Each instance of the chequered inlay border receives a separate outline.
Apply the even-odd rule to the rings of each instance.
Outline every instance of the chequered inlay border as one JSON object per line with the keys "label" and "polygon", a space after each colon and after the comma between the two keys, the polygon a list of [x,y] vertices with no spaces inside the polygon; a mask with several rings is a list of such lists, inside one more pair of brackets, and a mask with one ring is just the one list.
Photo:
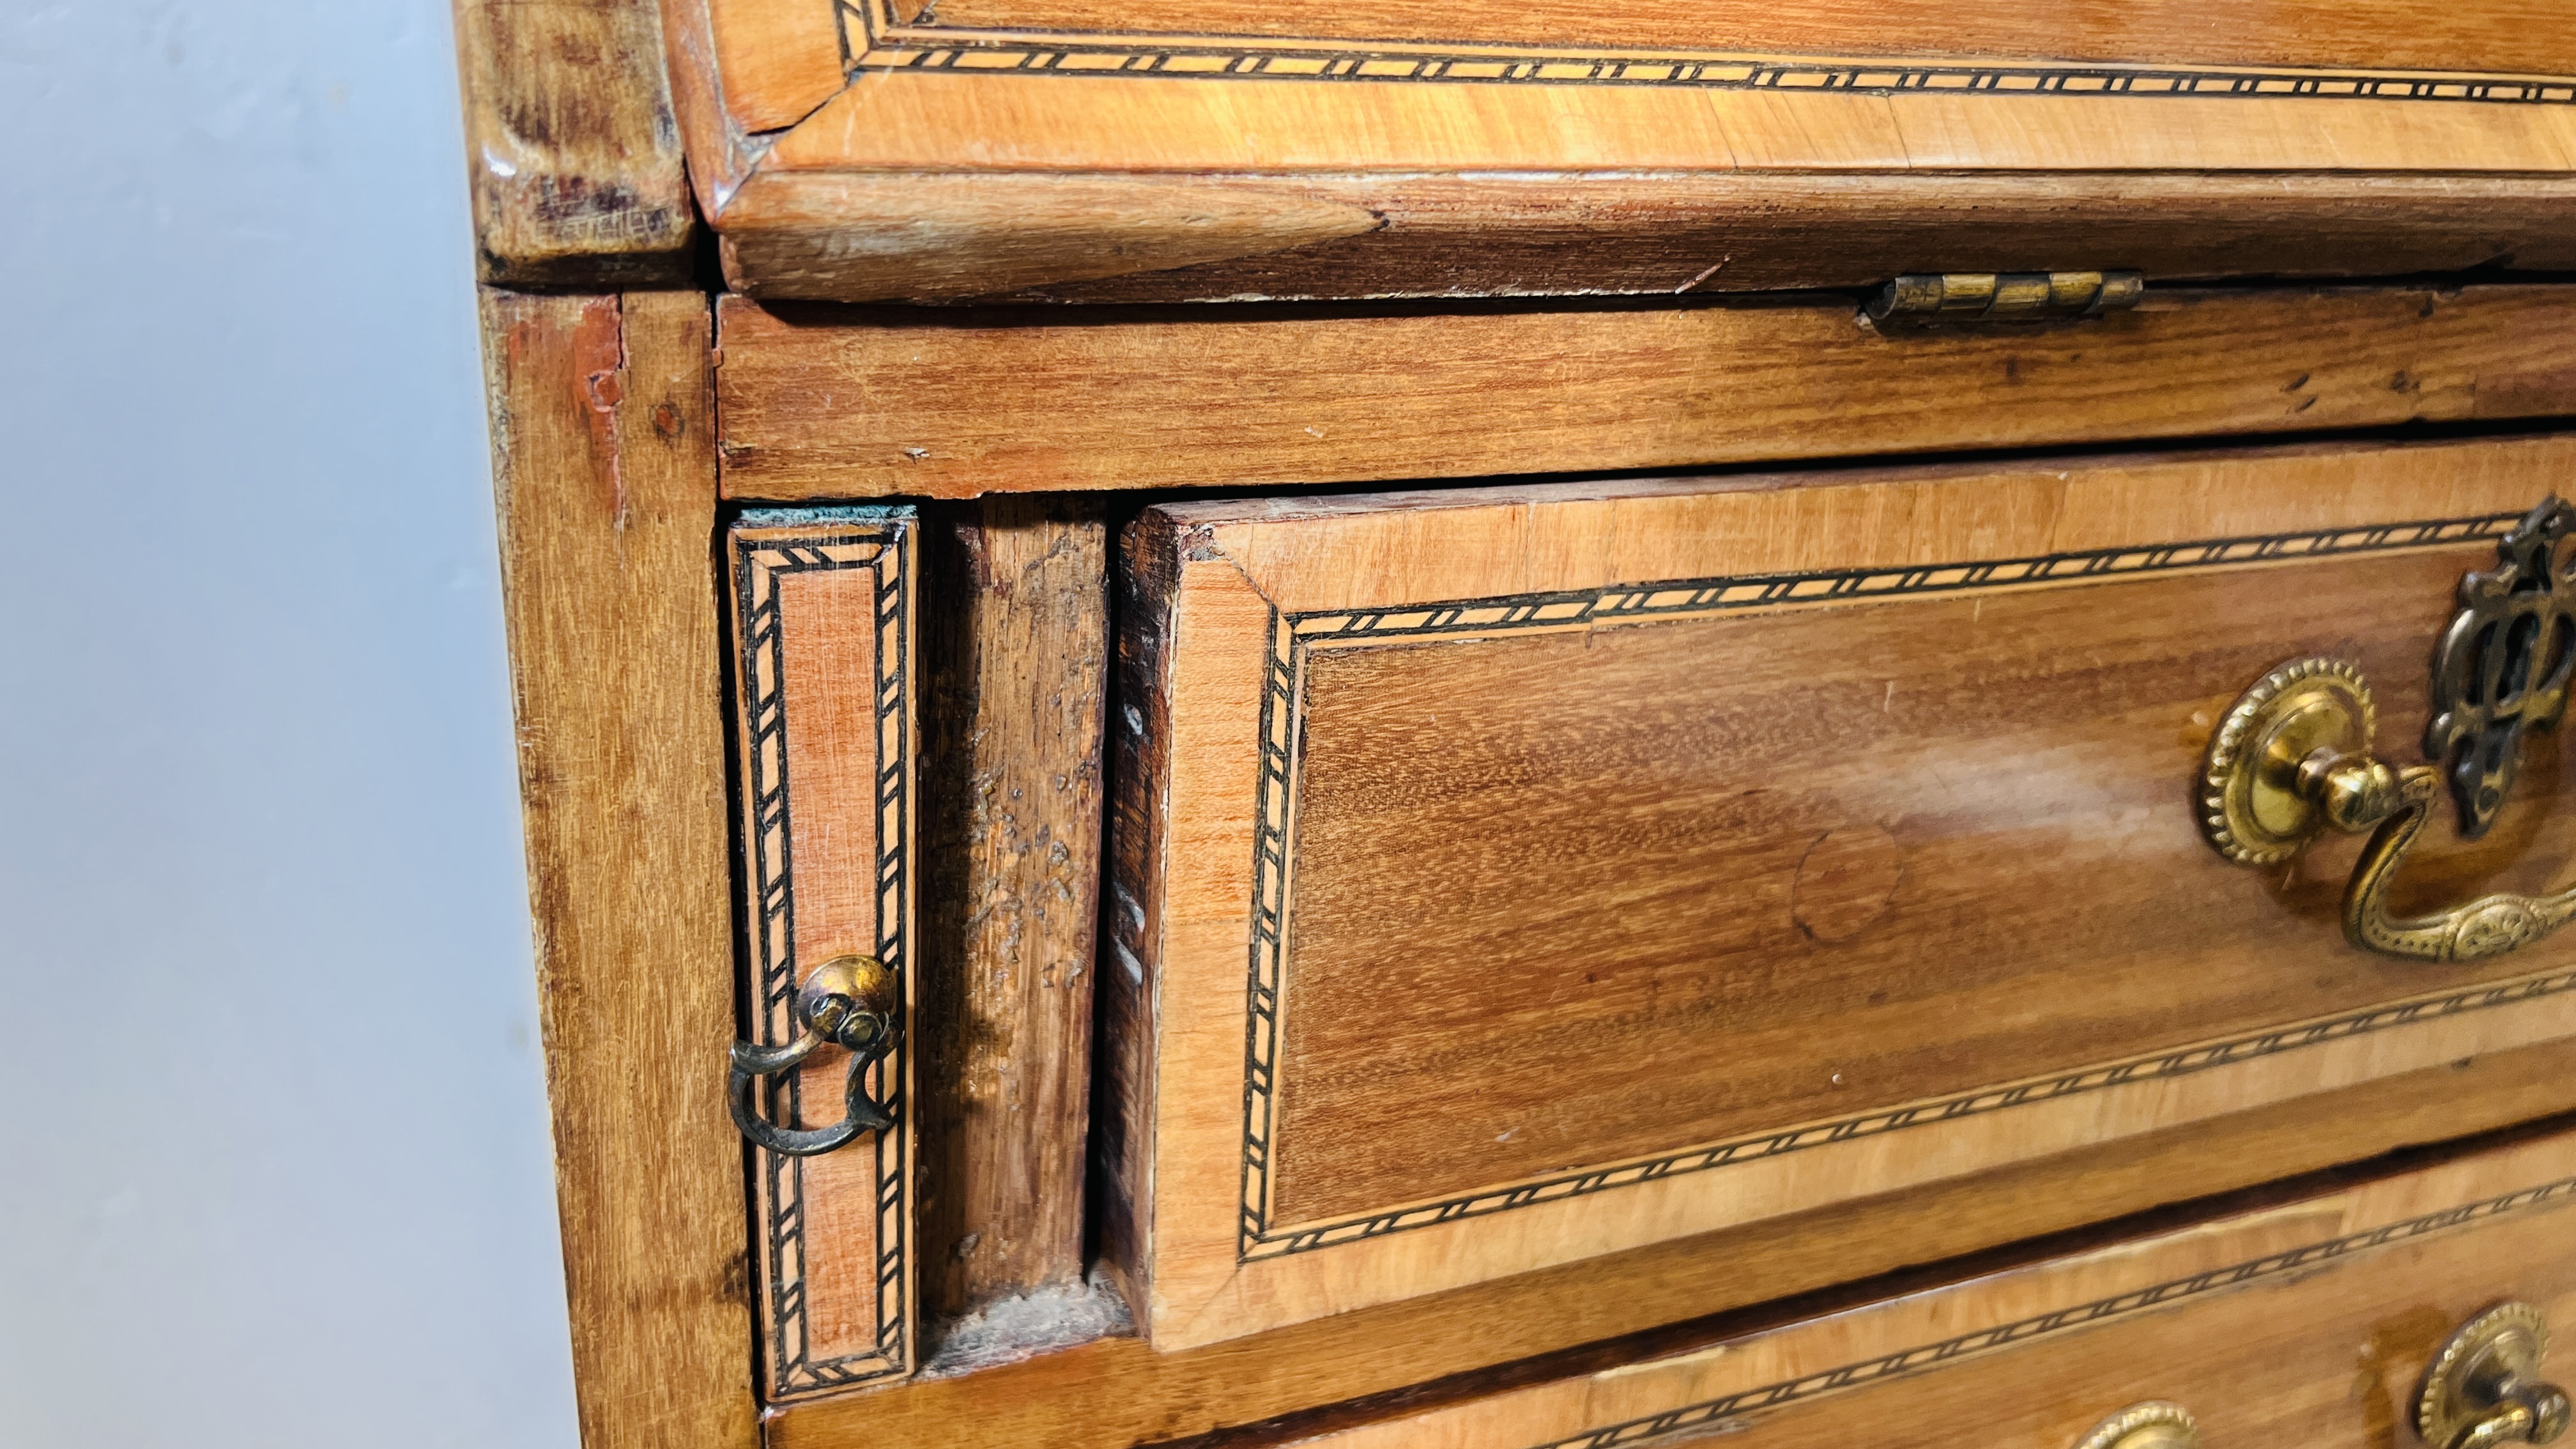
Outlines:
{"label": "chequered inlay border", "polygon": [[[900,972],[908,957],[903,905],[910,752],[907,731],[909,523],[894,520],[854,524],[806,516],[816,524],[809,537],[734,539],[743,755],[750,831],[746,845],[759,1041],[774,1046],[794,1036],[790,1007],[800,973],[793,948],[794,878],[779,580],[798,573],[862,569],[873,578],[878,775],[878,957]],[[812,1358],[806,1285],[805,1159],[753,1150],[769,1207],[764,1227],[769,1275],[763,1315],[770,1398],[844,1387],[904,1372],[904,1265],[909,1223],[902,1084],[904,1045],[880,1064],[882,1101],[898,1123],[861,1150],[876,1152],[878,1169],[877,1345],[869,1352],[824,1359]],[[776,1121],[799,1121],[799,1073],[769,1080],[764,1108]],[[767,533],[794,513],[765,511],[745,517]]]}
{"label": "chequered inlay border", "polygon": [[1912,1373],[2055,1334],[2092,1326],[2199,1296],[2317,1268],[2342,1258],[2523,1210],[2576,1198],[2576,1177],[2563,1179],[2353,1234],[2278,1252],[2248,1261],[1794,1379],[1774,1383],[1552,1441],[1532,1449],[1617,1449],[1688,1429],[1706,1427],[1732,1417]]}
{"label": "chequered inlay border", "polygon": [[941,25],[932,6],[913,22],[899,20],[889,0],[835,0],[845,69],[1332,82],[1630,86],[1847,92],[2362,99],[2558,105],[2576,103],[2576,78],[2409,73],[2275,67],[2091,65],[2057,61],[1960,61],[1774,56],[1689,51],[1626,55],[1584,46],[1553,49],[1511,45],[1448,45],[1338,39],[1139,35],[987,29]]}
{"label": "chequered inlay border", "polygon": [[2250,536],[1944,564],[1642,583],[1424,604],[1397,609],[1273,614],[1261,709],[1248,971],[1239,1258],[1246,1261],[1278,1257],[1941,1122],[2141,1081],[2174,1077],[2431,1019],[2576,990],[2576,970],[2439,993],[2374,1009],[2111,1062],[1979,1090],[1367,1215],[1274,1229],[1269,1221],[1278,1047],[1304,668],[1311,648],[1377,640],[1550,631],[1632,620],[1710,616],[1747,610],[2039,585],[2471,542],[2501,537],[2522,515],[2507,513],[2264,536]]}

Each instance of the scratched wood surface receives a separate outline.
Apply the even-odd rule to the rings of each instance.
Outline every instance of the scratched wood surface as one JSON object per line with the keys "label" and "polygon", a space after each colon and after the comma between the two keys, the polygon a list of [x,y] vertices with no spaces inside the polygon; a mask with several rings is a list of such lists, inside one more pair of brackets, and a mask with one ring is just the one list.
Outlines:
{"label": "scratched wood surface", "polygon": [[[1172,1349],[1902,1187],[2576,1032],[2576,947],[2563,941],[2441,972],[2348,948],[2334,921],[2353,846],[2317,851],[2283,880],[2225,864],[2202,842],[2184,796],[2217,715],[2282,658],[2332,652],[2379,678],[2392,749],[2421,727],[2423,662],[2465,570],[2493,563],[2493,539],[2576,464],[2576,440],[2547,437],[2408,447],[2341,445],[2243,453],[1158,505],[1134,526],[1130,729],[1160,733],[1122,782],[1115,863],[1116,941],[1141,1006],[1104,1017],[1121,1075],[1114,1165],[1135,1220],[1113,1243],[1155,1346]],[[2547,770],[2519,798],[2521,825],[2413,873],[2423,904],[2563,877],[2576,819]],[[2382,524],[2406,547],[2352,542]],[[2182,546],[2252,537],[2222,556]]]}
{"label": "scratched wood surface", "polygon": [[2561,1325],[2576,1314],[2576,1139],[2563,1134],[2453,1163],[1756,1334],[1297,1442],[1321,1449],[1535,1449],[1578,1442],[1590,1449],[1719,1433],[1752,1446],[1841,1445],[1859,1439],[1928,1449],[1974,1438],[2014,1449],[2064,1449],[2117,1411],[2148,1400],[2178,1402],[2197,1419],[2204,1443],[2339,1446],[2409,1442],[2417,1384],[2451,1330],[2499,1300],[2528,1301]]}
{"label": "scratched wood surface", "polygon": [[944,964],[925,978],[920,1038],[924,1311],[949,1320],[1080,1283],[1103,785],[1102,714],[1108,679],[1108,528],[1097,500],[998,498],[927,518],[925,650],[932,728],[925,742],[923,922],[926,958]]}
{"label": "scratched wood surface", "polygon": [[[2211,0],[2039,7],[1863,6],[1844,0],[1625,8],[1411,5],[1347,14],[1220,1],[1111,9],[1094,0],[833,6],[825,0],[670,0],[673,72],[694,172],[735,289],[759,295],[861,301],[1027,295],[1154,297],[1465,295],[1760,288],[1808,252],[1829,272],[1999,268],[2018,234],[2130,175],[2158,175],[2185,204],[2145,215],[2120,238],[2139,258],[2059,257],[2050,266],[2191,265],[2214,274],[2402,273],[2408,252],[2485,250],[2498,265],[2543,268],[2566,244],[2549,219],[2576,155],[2576,29],[2543,0],[2228,5]],[[1802,245],[1767,223],[1772,210],[1813,204],[1815,176],[2003,179],[1973,217],[1917,186]],[[2391,212],[2378,184],[2408,176],[2503,180],[2490,194],[2427,192]],[[2404,243],[2376,260],[2335,235]],[[2191,218],[2201,210],[2232,219],[2217,235]]]}
{"label": "scratched wood surface", "polygon": [[[917,524],[910,509],[761,511],[742,515],[728,528],[740,849],[749,955],[743,966],[752,1040],[782,1046],[802,1031],[788,1003],[809,972],[840,955],[874,956],[903,975],[907,1020],[929,966],[916,958],[915,893]],[[874,1098],[890,1105],[898,1124],[817,1156],[751,1151],[751,1206],[765,1397],[774,1402],[908,1373],[915,1363],[920,1242],[915,1227],[916,1047],[907,1028],[897,1048],[867,1071]],[[763,1100],[765,1114],[785,1125],[820,1128],[843,1117],[848,1054],[825,1048]]]}
{"label": "scratched wood surface", "polygon": [[1246,177],[875,171],[802,174],[794,187],[758,187],[735,205],[723,245],[734,286],[748,296],[779,298],[1125,302],[1331,299],[1350,296],[1668,295],[1874,286],[1896,271],[2025,271],[2119,265],[2164,281],[2242,276],[2336,278],[2455,272],[2576,271],[2576,179],[2560,176],[2156,172],[1590,173],[1519,171]]}
{"label": "scratched wood surface", "polygon": [[484,282],[510,286],[610,288],[675,284],[689,278],[698,233],[668,84],[659,16],[650,0],[458,0],[454,10],[479,267]]}
{"label": "scratched wood surface", "polygon": [[755,1449],[741,1148],[717,1092],[734,1018],[717,577],[709,317],[696,294],[538,297],[486,289],[482,313],[521,779],[577,1400],[584,1443],[596,1449]]}
{"label": "scratched wood surface", "polygon": [[780,1408],[766,1422],[770,1443],[782,1449],[944,1449],[963,1440],[1002,1449],[1119,1449],[1250,1427],[1366,1396],[1382,1415],[1393,1405],[1575,1374],[1726,1336],[1733,1309],[1785,1322],[1817,1311],[1797,1298],[1777,1314],[1753,1306],[2115,1218],[2142,1203],[2179,1202],[2367,1158],[2403,1144],[2445,1140],[2569,1110],[2576,1042],[2562,1041],[2483,1056],[1961,1178],[1179,1351],[1157,1352],[1135,1337],[1115,1337],[978,1373],[928,1378]]}
{"label": "scratched wood surface", "polygon": [[2270,0],[2260,5],[2226,6],[2203,0],[2082,0],[2044,6],[2021,3],[1967,9],[1935,0],[1656,0],[1605,8],[1560,0],[1505,4],[1403,0],[1351,11],[1285,9],[1253,0],[1153,0],[1139,5],[1097,0],[903,0],[886,19],[925,28],[1290,37],[1331,36],[1412,42],[1443,40],[1502,46],[1533,42],[1563,48],[1599,43],[1660,47],[1785,48],[1808,53],[2040,55],[2107,62],[2363,66],[2384,65],[2413,69],[2551,72],[2576,68],[2576,26],[2545,0],[2485,0],[2453,5],[2431,0]]}
{"label": "scratched wood surface", "polygon": [[967,316],[720,303],[724,487],[733,498],[770,499],[1236,485],[1304,485],[1703,465],[1749,461],[2567,415],[2576,411],[2576,289],[2538,286],[2154,292],[2137,311],[2070,326],[1881,335],[1859,324],[1847,297],[1655,310],[1549,310],[1350,316],[1292,310],[1206,317],[1114,313],[1074,325],[1046,312]]}

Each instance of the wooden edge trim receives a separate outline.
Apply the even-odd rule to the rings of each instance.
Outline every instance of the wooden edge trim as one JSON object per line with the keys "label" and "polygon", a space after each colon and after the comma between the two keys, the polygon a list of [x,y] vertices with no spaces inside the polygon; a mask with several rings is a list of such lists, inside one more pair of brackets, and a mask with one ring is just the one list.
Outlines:
{"label": "wooden edge trim", "polygon": [[[1162,802],[1120,789],[1108,801],[1104,942],[1098,976],[1090,1210],[1102,1267],[1133,1309],[1149,1301],[1156,1079],[1152,1048],[1157,1021],[1154,964],[1160,956],[1161,901],[1136,895],[1137,884],[1158,880],[1169,844]],[[1172,591],[1179,580],[1164,520],[1149,513],[1127,522],[1111,572],[1118,597],[1113,641],[1114,667],[1108,742],[1114,777],[1126,780],[1165,778],[1167,759]]]}
{"label": "wooden edge trim", "polygon": [[965,170],[760,172],[733,199],[717,240],[729,285],[749,297],[846,302],[1163,302],[1532,295],[1648,295],[1869,286],[1899,272],[2046,270],[2071,266],[2137,268],[2160,280],[2269,276],[2340,278],[2486,270],[2548,272],[2576,269],[2576,182],[2563,175],[2437,175],[2349,172],[1922,171],[1897,173],[1587,172],[1114,175]]}

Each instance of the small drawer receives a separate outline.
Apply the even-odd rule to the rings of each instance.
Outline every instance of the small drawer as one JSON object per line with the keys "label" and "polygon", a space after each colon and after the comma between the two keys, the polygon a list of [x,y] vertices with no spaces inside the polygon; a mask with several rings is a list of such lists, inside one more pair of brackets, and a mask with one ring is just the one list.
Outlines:
{"label": "small drawer", "polygon": [[[2341,832],[2275,860],[2212,824],[2210,750],[2240,696],[2288,660],[2328,661],[2273,688],[2342,689],[2348,762],[2361,760],[2359,678],[2376,694],[2375,754],[2393,769],[2422,758],[2433,656],[2471,571],[2494,571],[2510,533],[2576,462],[2576,438],[2522,438],[1161,505],[1127,534],[1102,1050],[1105,1239],[1156,1349],[1175,1349],[1962,1175],[2576,1034],[2576,937],[2536,940],[2576,830],[2555,748],[2543,734],[2482,837],[2465,842],[2426,770],[2405,775],[2421,844]],[[2345,939],[2356,876],[2375,881],[2361,933],[2500,891],[2525,893],[2407,957]]]}
{"label": "small drawer", "polygon": [[[1302,1440],[1309,1449],[1603,1449],[1725,1440],[1751,1449],[1864,1442],[1901,1449],[1977,1444],[2006,1449],[2231,1449],[2454,1449],[2464,1430],[2517,1410],[2563,1413],[2571,1356],[2546,1351],[2547,1329],[2576,1325],[2576,1137],[2561,1134],[2347,1187],[2321,1196],[2169,1231],[1577,1377],[1555,1380]],[[2503,1422],[2489,1444],[2521,1444],[2526,1436]],[[2499,1372],[2478,1381],[2480,1351]]]}
{"label": "small drawer", "polygon": [[728,1090],[735,1122],[749,1140],[753,1289],[764,1397],[774,1403],[902,1377],[915,1367],[916,1283],[912,1004],[919,991],[915,923],[917,518],[908,507],[744,511],[724,538],[728,578],[746,1039],[733,1046]]}

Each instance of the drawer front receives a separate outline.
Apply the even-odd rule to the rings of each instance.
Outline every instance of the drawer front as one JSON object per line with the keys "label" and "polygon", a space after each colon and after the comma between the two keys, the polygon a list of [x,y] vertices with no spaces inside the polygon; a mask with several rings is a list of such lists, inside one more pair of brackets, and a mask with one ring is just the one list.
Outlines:
{"label": "drawer front", "polygon": [[832,1144],[779,1140],[799,1150],[750,1149],[755,1288],[765,1396],[776,1402],[906,1374],[914,1359],[911,1054],[906,1044],[913,985],[913,613],[918,538],[911,509],[752,510],[735,522],[728,539],[743,903],[748,1045],[778,1051],[810,1027],[799,990],[830,963],[866,957],[893,974],[892,1050],[867,1055],[828,1042],[788,1069],[756,1076],[743,1072],[739,1045],[732,1091],[750,1095],[757,1120],[809,1134],[855,1119],[851,1073],[862,1062],[857,1088],[893,1122]]}
{"label": "drawer front", "polygon": [[[2271,1209],[2129,1242],[1615,1369],[1546,1383],[1300,1442],[1329,1449],[1603,1449],[1727,1438],[1750,1449],[1859,1442],[1938,1449],[1970,1442],[2012,1449],[2074,1449],[2097,1426],[2129,1407],[2161,1401],[2187,1410],[2206,1449],[2258,1444],[2293,1449],[2414,1449],[2419,1386],[2454,1330],[2499,1303],[2527,1303],[2563,1334],[2576,1317],[2576,1139],[2562,1134]],[[2540,1363],[2542,1381],[2567,1382],[2571,1360],[2564,1350]]]}
{"label": "drawer front", "polygon": [[[1827,475],[1165,506],[1130,531],[1111,963],[1103,972],[1108,1237],[1158,1349],[1192,1344],[1949,1177],[2576,1032],[2576,952],[2556,940],[2474,963],[2404,961],[2347,946],[2336,920],[2358,841],[2332,842],[2267,875],[2223,861],[2202,837],[2192,794],[2215,723],[2241,690],[2290,656],[2334,655],[2379,680],[2382,748],[2406,759],[2424,726],[2426,661],[2465,571],[2495,565],[2498,537],[2576,461],[2576,441],[2527,439]],[[2576,838],[2551,750],[2537,750],[2497,827],[2471,846],[2438,829],[2395,887],[2407,909],[2548,886]]]}
{"label": "drawer front", "polygon": [[[979,297],[1111,301],[1695,292],[1832,285],[1997,254],[2060,268],[2092,246],[2168,274],[2373,274],[2402,274],[2434,257],[2545,269],[2566,251],[2532,200],[2558,201],[2576,130],[2576,48],[2550,0],[2351,0],[2251,6],[2196,0],[2049,7],[1761,0],[1607,7],[1407,3],[1363,12],[1197,0],[968,0],[922,9],[708,0],[672,10],[675,99],[706,218],[723,239],[727,283],[754,296],[862,301]],[[2487,177],[2522,184],[2453,194],[2410,182]]]}

